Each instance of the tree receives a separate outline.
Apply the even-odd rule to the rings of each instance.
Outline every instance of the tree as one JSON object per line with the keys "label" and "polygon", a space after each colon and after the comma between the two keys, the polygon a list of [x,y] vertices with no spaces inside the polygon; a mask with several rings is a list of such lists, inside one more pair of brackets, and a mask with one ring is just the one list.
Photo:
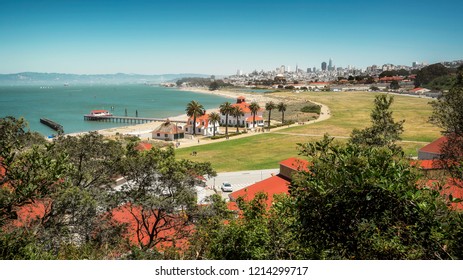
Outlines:
{"label": "tree", "polygon": [[200,104],[196,101],[192,101],[187,104],[186,111],[188,117],[193,117],[193,135],[196,135],[196,118],[205,114],[205,111],[203,105]]}
{"label": "tree", "polygon": [[418,71],[416,78],[414,82],[415,87],[425,86],[425,85],[429,83],[436,78],[443,76],[449,75],[451,71],[449,71],[451,70],[440,63],[437,63],[424,67]]}
{"label": "tree", "polygon": [[210,113],[208,118],[209,122],[213,124],[213,136],[217,135],[216,134],[216,123],[219,122],[220,122],[220,115],[218,113],[214,112]]}
{"label": "tree", "polygon": [[213,81],[213,83],[212,81],[209,87],[209,90],[212,91],[219,89],[219,85],[217,81]]}
{"label": "tree", "polygon": [[[307,156],[311,164],[309,172],[303,171],[294,176],[290,188],[291,195],[295,200],[297,212],[297,222],[301,245],[312,249],[310,258],[321,259],[450,259],[462,254],[452,246],[461,232],[461,216],[450,210],[437,190],[417,185],[420,177],[401,153],[385,147],[361,146],[353,143],[341,144],[333,144],[332,139],[326,136],[321,142],[300,145],[301,154]],[[460,229],[456,231],[453,225],[457,225]]]}
{"label": "tree", "polygon": [[216,176],[209,163],[198,163],[186,160],[175,160],[174,149],[170,147],[166,149],[154,149],[144,152],[128,153],[122,164],[122,173],[128,183],[119,193],[119,202],[121,206],[117,211],[124,213],[131,217],[133,230],[136,238],[138,248],[144,251],[151,250],[156,250],[156,246],[162,243],[169,244],[175,247],[176,242],[189,236],[192,229],[192,215],[196,210],[196,193],[194,187],[198,182],[200,176]]}
{"label": "tree", "polygon": [[192,244],[190,256],[195,259],[239,259],[243,260],[258,259],[304,259],[306,249],[299,245],[297,236],[294,232],[295,225],[294,206],[293,199],[286,195],[276,195],[272,208],[268,209],[266,204],[267,196],[263,193],[259,193],[249,203],[239,198],[237,202],[241,211],[239,218],[235,217],[226,207],[225,202],[219,197],[214,199],[212,203],[203,210],[204,215],[198,216],[197,231],[191,240]]}
{"label": "tree", "polygon": [[256,125],[255,118],[257,113],[260,109],[260,107],[257,102],[253,101],[255,102],[251,102],[250,106],[249,104],[249,109],[250,109],[253,116],[253,129],[254,129]]}
{"label": "tree", "polygon": [[244,113],[241,107],[237,106],[234,106],[232,111],[231,114],[232,116],[236,118],[236,133],[239,133],[239,118],[242,116],[244,116]]}
{"label": "tree", "polygon": [[113,182],[114,174],[117,174],[118,169],[118,165],[123,155],[123,150],[120,143],[112,140],[106,140],[102,135],[95,132],[92,132],[76,137],[67,136],[58,138],[55,142],[54,150],[57,154],[61,153],[65,153],[73,167],[66,176],[71,180],[71,185],[89,189],[92,188],[99,188],[107,186]]}
{"label": "tree", "polygon": [[222,104],[221,104],[219,108],[219,110],[221,114],[225,115],[225,119],[226,131],[225,133],[228,137],[228,117],[231,113],[233,109],[233,108],[230,102],[226,102]]}
{"label": "tree", "polygon": [[446,169],[454,179],[456,185],[463,187],[463,66],[459,66],[457,73],[456,82],[448,92],[444,92],[441,98],[436,101],[431,102],[433,109],[432,114],[430,118],[430,122],[443,129],[442,133],[447,137],[447,141],[442,145],[441,150],[442,154],[441,159]]}
{"label": "tree", "polygon": [[61,154],[54,157],[52,153],[53,143],[46,146],[33,144],[31,140],[34,136],[28,131],[26,131],[27,122],[23,119],[17,119],[13,117],[0,118],[0,233],[3,225],[15,220],[18,218],[18,210],[23,206],[35,203],[37,200],[48,197],[60,183],[60,179],[64,176],[68,167],[65,155]]}
{"label": "tree", "polygon": [[277,108],[280,113],[281,111],[282,117],[282,124],[284,124],[284,115],[287,108],[287,105],[285,103],[281,102],[277,105]]}
{"label": "tree", "polygon": [[445,135],[449,135],[453,134],[458,135],[463,135],[463,84],[462,80],[463,70],[463,66],[460,66],[457,76],[456,84],[448,92],[444,92],[442,96],[436,101],[430,102],[433,108],[433,112],[430,118],[430,122],[438,126],[443,129],[442,133]]}
{"label": "tree", "polygon": [[400,87],[399,83],[397,83],[399,82],[395,80],[391,82],[389,86],[390,89],[394,90],[398,90]]}
{"label": "tree", "polygon": [[366,146],[379,147],[387,146],[392,149],[399,150],[401,148],[394,143],[401,139],[400,135],[403,131],[403,126],[404,120],[397,122],[393,121],[392,113],[389,109],[393,101],[393,97],[382,94],[376,96],[374,102],[375,106],[371,114],[372,126],[362,130],[354,129],[351,134],[350,142],[357,144]]}
{"label": "tree", "polygon": [[276,109],[276,106],[273,101],[269,101],[271,102],[266,103],[265,108],[268,112],[269,113],[268,118],[268,131],[270,131],[270,127],[271,111],[274,109]]}
{"label": "tree", "polygon": [[371,84],[375,83],[375,79],[371,76],[368,76],[366,79],[365,84]]}

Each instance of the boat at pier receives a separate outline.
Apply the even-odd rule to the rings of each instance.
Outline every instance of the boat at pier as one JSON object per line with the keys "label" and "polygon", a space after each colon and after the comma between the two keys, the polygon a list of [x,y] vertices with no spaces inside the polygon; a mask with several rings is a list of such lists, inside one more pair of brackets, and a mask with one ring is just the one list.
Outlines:
{"label": "boat at pier", "polygon": [[105,110],[93,110],[90,112],[90,116],[112,116],[112,115],[109,111]]}

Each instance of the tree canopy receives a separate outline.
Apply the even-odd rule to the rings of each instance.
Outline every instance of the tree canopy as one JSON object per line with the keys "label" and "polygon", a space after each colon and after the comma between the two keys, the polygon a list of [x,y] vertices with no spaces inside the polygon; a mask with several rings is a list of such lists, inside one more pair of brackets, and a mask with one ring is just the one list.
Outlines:
{"label": "tree canopy", "polygon": [[350,142],[357,144],[378,147],[386,146],[392,149],[401,149],[394,143],[401,139],[400,135],[403,131],[403,126],[404,120],[397,122],[394,121],[390,107],[393,101],[393,97],[382,94],[376,96],[374,102],[375,106],[371,114],[372,125],[362,130],[354,129],[351,134]]}

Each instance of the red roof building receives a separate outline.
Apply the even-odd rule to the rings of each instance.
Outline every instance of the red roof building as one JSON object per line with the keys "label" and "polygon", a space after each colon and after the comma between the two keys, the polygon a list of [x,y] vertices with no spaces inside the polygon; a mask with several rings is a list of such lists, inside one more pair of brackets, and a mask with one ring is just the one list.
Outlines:
{"label": "red roof building", "polygon": [[387,77],[383,77],[378,80],[381,82],[390,82],[395,81],[399,82],[403,80],[404,78],[400,76],[385,76]]}
{"label": "red roof building", "polygon": [[152,144],[145,142],[140,142],[135,148],[135,150],[140,151],[147,151],[151,150],[152,146],[153,148]]}
{"label": "red roof building", "polygon": [[[256,123],[257,124],[253,125],[253,116],[251,111],[249,107],[250,105],[246,100],[244,96],[239,96],[236,103],[231,105],[232,107],[240,107],[245,116],[240,116],[237,122],[236,118],[230,115],[228,117],[228,126],[236,126],[238,123],[238,126],[247,128],[262,127],[264,126],[264,122],[263,115],[264,110],[265,109],[261,108],[257,111],[255,119]],[[222,126],[225,125],[226,120],[226,116],[222,113],[220,122]]]}
{"label": "red roof building", "polygon": [[119,207],[112,211],[113,220],[118,223],[125,224],[127,225],[127,232],[126,236],[133,245],[142,244],[146,245],[150,239],[149,235],[155,226],[158,232],[157,237],[159,241],[156,245],[157,249],[168,248],[174,246],[178,248],[185,248],[187,245],[187,241],[185,238],[185,234],[194,228],[190,226],[183,227],[184,218],[180,216],[174,217],[170,216],[165,218],[159,219],[156,218],[156,214],[149,211],[143,212],[145,220],[142,217],[142,209],[137,206],[132,207],[128,204]]}
{"label": "red roof building", "polygon": [[418,151],[418,159],[421,160],[427,160],[438,159],[440,158],[442,154],[441,149],[444,144],[448,141],[447,137],[444,136],[436,140],[425,146]]}
{"label": "red roof building", "polygon": [[[209,122],[209,114],[205,114],[196,118],[195,129],[197,134],[205,136],[213,136],[214,134],[214,124]],[[187,122],[187,124],[185,127],[185,132],[191,134],[193,134],[193,126],[194,118],[190,117]],[[216,134],[220,132],[219,130],[220,126],[219,122],[215,122],[215,132]]]}
{"label": "red roof building", "polygon": [[240,190],[234,192],[229,195],[231,201],[235,201],[240,197],[246,201],[250,201],[259,193],[265,193],[267,196],[267,200],[266,202],[268,207],[272,206],[273,200],[273,196],[277,194],[289,194],[289,187],[292,177],[295,172],[302,171],[308,171],[309,163],[305,160],[294,158],[290,158],[280,162],[280,173],[277,175],[256,183]]}

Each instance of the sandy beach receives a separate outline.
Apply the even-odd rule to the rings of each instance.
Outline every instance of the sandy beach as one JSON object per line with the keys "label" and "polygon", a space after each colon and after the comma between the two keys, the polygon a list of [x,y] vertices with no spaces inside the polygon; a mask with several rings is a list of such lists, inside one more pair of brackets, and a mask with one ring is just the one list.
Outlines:
{"label": "sandy beach", "polygon": [[[157,122],[146,123],[112,128],[100,130],[96,131],[100,134],[109,137],[119,134],[120,135],[131,135],[139,137],[142,140],[152,140],[152,136],[151,132],[164,122]],[[235,99],[239,96],[244,96],[248,102],[257,102],[261,107],[265,107],[265,103],[272,101],[277,103],[283,100],[257,93],[237,92],[220,90],[210,91],[206,88],[189,88],[179,88],[179,90],[187,91],[205,94],[219,95],[225,97]],[[194,136],[186,134],[184,139],[179,139],[179,148],[206,144],[212,141],[217,142],[226,141],[226,138],[214,140],[201,136]],[[318,104],[322,106],[321,111],[322,113],[318,119],[305,123],[307,124],[322,121],[328,119],[330,116],[329,108],[322,104]],[[185,113],[180,115],[167,118],[172,121],[185,121],[189,118]],[[230,138],[230,139],[234,139],[251,136],[258,132],[251,131],[251,132]],[[207,113],[214,112],[218,112],[220,104],[217,104],[217,108],[211,109],[207,109]],[[84,134],[88,132],[77,133],[68,134],[66,135],[75,136]],[[285,126],[271,130],[273,131],[285,128]],[[296,126],[300,124],[294,124],[290,126]]]}
{"label": "sandy beach", "polygon": [[[151,138],[151,132],[164,122],[150,122],[147,123],[117,127],[99,130],[98,129],[98,133],[107,136],[112,136],[117,134],[126,135],[132,135],[140,137],[142,139],[146,139]],[[187,87],[183,88],[179,88],[179,90],[188,91],[198,93],[213,95],[217,95],[221,96],[235,99],[239,96],[243,96],[250,102],[257,101],[261,107],[265,106],[265,103],[271,101],[275,102],[278,101],[274,98],[266,97],[261,94],[249,93],[249,94],[240,92],[224,91],[222,90],[210,91],[206,88],[196,88]],[[172,121],[185,121],[189,118],[185,113],[180,115],[167,118]],[[220,104],[217,104],[217,108],[207,109],[207,113],[214,112],[218,112]],[[81,135],[88,132],[80,132],[78,133],[65,134],[71,136],[76,136]]]}

